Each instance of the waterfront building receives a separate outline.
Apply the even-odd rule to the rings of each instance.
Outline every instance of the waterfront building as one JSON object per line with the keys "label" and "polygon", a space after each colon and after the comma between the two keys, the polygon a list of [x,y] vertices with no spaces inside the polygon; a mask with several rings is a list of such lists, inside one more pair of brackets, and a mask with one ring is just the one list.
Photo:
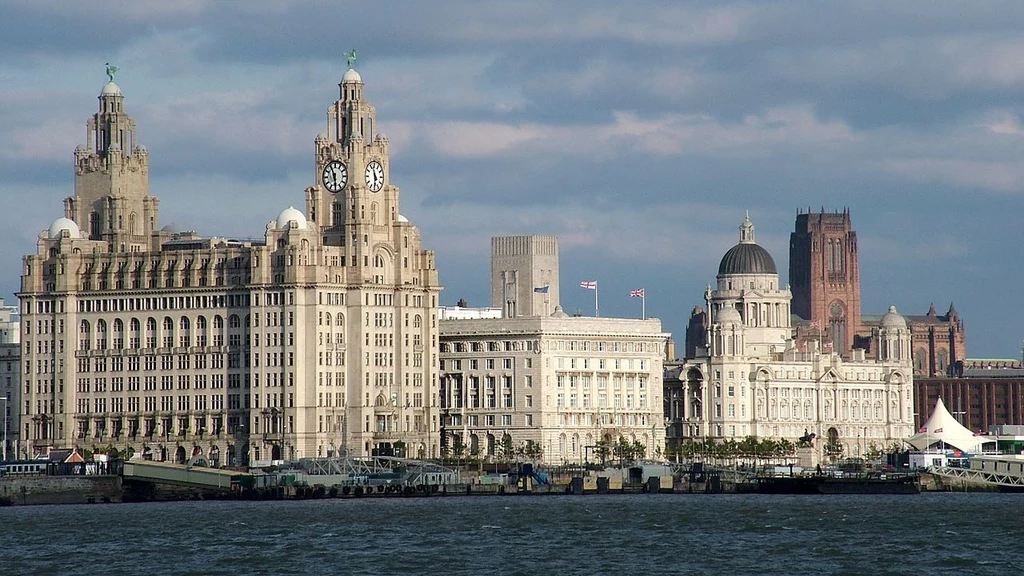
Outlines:
{"label": "waterfront building", "polygon": [[647,456],[661,454],[664,447],[664,422],[661,397],[662,364],[667,337],[658,319],[647,320],[566,316],[559,308],[553,315],[512,318],[451,319],[440,321],[440,349],[442,442],[451,454],[453,446],[461,446],[463,455],[502,456],[502,446],[524,447],[529,444],[539,447],[542,463],[579,463],[598,460],[595,448],[600,442],[617,443],[620,438],[643,445]]}
{"label": "waterfront building", "polygon": [[[868,358],[876,357],[878,351],[872,347],[872,332],[877,329],[882,316],[862,315],[857,234],[853,231],[850,211],[811,213],[797,213],[794,232],[790,236],[790,260],[789,279],[793,297],[793,312],[798,318],[795,324],[798,342],[819,340],[847,358],[857,348],[863,349]],[[951,303],[948,312],[940,316],[932,304],[926,314],[905,316],[911,331],[915,376],[921,377],[949,375],[966,358],[966,335],[962,320]]]}
{"label": "waterfront building", "polygon": [[1019,360],[967,360],[964,369],[953,376],[941,376],[915,379],[915,412],[918,417],[917,426],[921,425],[932,407],[941,400],[960,424],[973,431],[986,433],[993,427],[1008,425],[1015,426],[1024,425],[1024,367]]}
{"label": "waterfront building", "polygon": [[814,433],[813,445],[817,454],[860,456],[874,448],[888,447],[912,434],[912,409],[913,371],[910,352],[910,331],[904,318],[892,306],[869,335],[878,357],[868,359],[859,349],[846,357],[812,339],[798,346],[792,321],[790,288],[781,286],[773,257],[755,241],[753,222],[746,218],[740,227],[740,242],[723,255],[718,271],[716,289],[707,288],[704,308],[694,315],[706,318],[703,334],[690,327],[687,351],[694,355],[669,366],[665,379],[665,414],[669,423],[669,440],[673,445],[688,439],[746,437],[799,439]]}
{"label": "waterfront building", "polygon": [[64,214],[38,236],[36,253],[24,257],[20,297],[23,322],[24,395],[20,408],[22,439],[33,456],[53,447],[115,448],[157,459],[181,461],[200,455],[218,465],[343,454],[364,455],[401,450],[411,455],[432,456],[438,454],[437,383],[437,297],[440,290],[432,251],[422,249],[419,230],[399,212],[400,189],[391,181],[389,143],[376,122],[375,109],[364,97],[361,76],[350,67],[339,84],[339,97],[327,109],[327,131],[314,139],[312,185],[305,189],[305,213],[289,206],[266,225],[262,240],[240,241],[159,226],[159,200],[148,193],[149,151],[135,140],[135,121],[127,114],[123,92],[111,79],[99,95],[99,110],[87,121],[87,143],[75,149],[75,193],[64,201]]}
{"label": "waterfront building", "polygon": [[559,303],[560,291],[558,272],[558,237],[530,235],[525,236],[507,236],[493,237],[491,241],[491,307],[502,309],[505,317],[542,316],[550,315]]}
{"label": "waterfront building", "polygon": [[6,454],[8,459],[17,459],[23,455],[20,449],[21,428],[20,423],[21,387],[20,383],[21,327],[19,311],[17,306],[7,306],[0,298],[0,393],[3,424],[4,428],[0,430],[0,442],[4,443],[0,453]]}
{"label": "waterfront building", "polygon": [[621,440],[642,445],[648,458],[664,452],[664,429],[661,394],[664,355],[668,337],[657,318],[645,320],[568,316],[558,304],[559,265],[556,238],[547,236],[515,236],[492,238],[491,295],[501,307],[478,309],[462,307],[443,308],[440,321],[441,441],[447,454],[503,458],[509,448],[521,449],[544,463],[580,463],[599,460],[598,446],[616,444]]}

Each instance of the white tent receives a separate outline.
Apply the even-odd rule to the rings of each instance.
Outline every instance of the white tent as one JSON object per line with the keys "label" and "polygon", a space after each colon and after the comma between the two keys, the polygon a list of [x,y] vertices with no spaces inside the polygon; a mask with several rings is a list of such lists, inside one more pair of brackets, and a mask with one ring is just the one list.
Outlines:
{"label": "white tent", "polygon": [[934,446],[955,448],[963,452],[976,453],[981,451],[982,445],[986,442],[993,442],[993,439],[978,435],[962,425],[952,416],[946,408],[941,398],[939,398],[931,415],[918,433],[905,440],[910,444],[921,451]]}

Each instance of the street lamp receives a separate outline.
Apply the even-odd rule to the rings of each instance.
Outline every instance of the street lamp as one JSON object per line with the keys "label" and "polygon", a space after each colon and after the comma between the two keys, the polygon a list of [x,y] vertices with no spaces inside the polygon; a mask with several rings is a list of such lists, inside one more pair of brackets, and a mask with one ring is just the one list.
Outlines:
{"label": "street lamp", "polygon": [[8,409],[8,397],[0,397],[0,400],[4,401],[4,416],[3,439],[3,451],[2,449],[3,461],[6,462],[7,460],[7,445],[8,441],[7,437],[8,419],[7,415]]}

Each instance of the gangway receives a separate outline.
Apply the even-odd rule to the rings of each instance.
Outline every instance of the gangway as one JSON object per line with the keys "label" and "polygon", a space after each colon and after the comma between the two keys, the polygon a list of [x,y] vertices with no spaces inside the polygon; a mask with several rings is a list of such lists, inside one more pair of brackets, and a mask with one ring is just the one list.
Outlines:
{"label": "gangway", "polygon": [[255,478],[250,474],[242,472],[182,464],[155,461],[131,460],[123,463],[122,478],[128,480],[229,491],[252,486]]}
{"label": "gangway", "polygon": [[1020,490],[1024,489],[1024,458],[1013,455],[1005,455],[997,456],[983,455],[970,458],[968,467],[937,466],[929,468],[929,472],[940,477],[962,480],[969,482],[992,485],[1005,489]]}

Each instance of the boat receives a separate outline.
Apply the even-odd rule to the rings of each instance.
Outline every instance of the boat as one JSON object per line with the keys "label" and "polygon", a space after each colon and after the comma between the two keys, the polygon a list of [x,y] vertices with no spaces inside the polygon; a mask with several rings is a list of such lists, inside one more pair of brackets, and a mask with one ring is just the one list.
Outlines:
{"label": "boat", "polygon": [[777,476],[761,476],[755,478],[756,492],[764,494],[917,494],[921,491],[919,474],[883,474],[881,475],[861,475],[849,476],[819,475]]}

